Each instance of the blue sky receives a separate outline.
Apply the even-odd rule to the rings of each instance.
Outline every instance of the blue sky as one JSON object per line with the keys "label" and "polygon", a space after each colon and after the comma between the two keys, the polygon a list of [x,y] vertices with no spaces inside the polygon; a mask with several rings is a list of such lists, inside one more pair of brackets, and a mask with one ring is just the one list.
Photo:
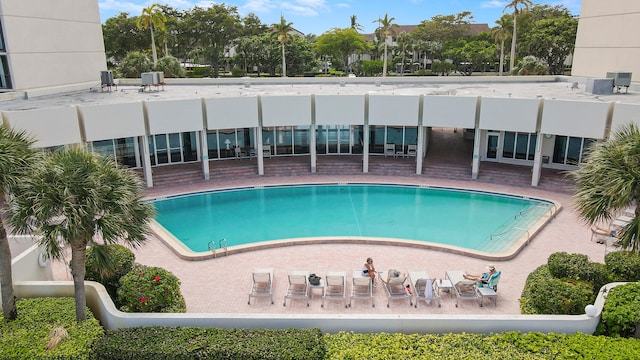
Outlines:
{"label": "blue sky", "polygon": [[[249,13],[254,13],[267,25],[279,22],[281,13],[287,21],[293,23],[293,27],[306,34],[311,33],[318,35],[333,28],[344,28],[350,26],[350,17],[356,14],[358,22],[364,27],[363,33],[372,33],[376,26],[375,21],[388,13],[389,17],[395,18],[394,22],[399,25],[415,25],[436,15],[448,15],[470,10],[473,16],[472,23],[486,23],[493,27],[502,14],[507,0],[229,0],[223,2],[229,6],[236,6],[241,16],[245,16]],[[224,3],[200,0],[99,0],[100,15],[103,23],[107,18],[115,16],[121,12],[128,12],[130,16],[139,16],[142,8],[154,3],[165,4],[180,10],[192,9],[195,5],[207,7],[214,3]],[[574,15],[579,15],[582,0],[532,0],[536,4],[563,5]]]}

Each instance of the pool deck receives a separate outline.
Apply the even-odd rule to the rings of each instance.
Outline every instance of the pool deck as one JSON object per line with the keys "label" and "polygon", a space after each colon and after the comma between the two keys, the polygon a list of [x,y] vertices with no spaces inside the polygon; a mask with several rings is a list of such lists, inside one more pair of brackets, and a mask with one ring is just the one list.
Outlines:
{"label": "pool deck", "polygon": [[[182,260],[160,241],[152,236],[142,248],[134,250],[137,263],[165,268],[181,279],[181,290],[185,298],[188,313],[204,313],[289,314],[372,314],[519,314],[519,297],[529,273],[545,262],[551,253],[561,251],[587,254],[593,261],[604,262],[605,246],[589,240],[592,232],[577,219],[570,194],[546,191],[531,187],[509,186],[499,181],[495,183],[466,180],[436,179],[417,177],[362,175],[304,175],[287,177],[266,177],[190,183],[148,189],[149,198],[171,194],[235,187],[278,184],[337,182],[359,182],[412,184],[466,188],[525,195],[553,200],[562,204],[562,210],[513,260],[493,262],[502,273],[499,286],[497,306],[489,305],[480,308],[476,302],[463,301],[455,308],[456,299],[444,294],[441,307],[420,303],[417,309],[409,306],[407,300],[392,300],[388,309],[385,291],[380,285],[374,290],[375,309],[363,301],[354,301],[353,306],[347,309],[338,302],[328,302],[321,308],[320,290],[314,290],[309,308],[303,300],[289,300],[286,307],[281,306],[287,287],[287,274],[296,270],[306,270],[324,277],[327,271],[345,271],[348,275],[347,295],[350,291],[351,271],[360,268],[367,257],[372,257],[379,272],[394,268],[404,272],[411,270],[426,270],[431,277],[444,278],[446,270],[462,270],[471,273],[485,272],[488,261],[440,251],[381,245],[331,244],[287,246],[230,255],[202,261]],[[274,305],[264,298],[252,299],[252,305],[247,304],[253,268],[274,267]],[[54,273],[57,280],[70,280],[71,276],[60,263],[55,263]]]}

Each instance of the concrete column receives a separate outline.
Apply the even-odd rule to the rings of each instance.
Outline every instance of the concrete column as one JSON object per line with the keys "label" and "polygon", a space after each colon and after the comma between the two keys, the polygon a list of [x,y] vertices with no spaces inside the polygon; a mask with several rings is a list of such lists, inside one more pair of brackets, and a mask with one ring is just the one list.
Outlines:
{"label": "concrete column", "polygon": [[149,145],[148,136],[140,136],[140,140],[142,141],[142,154],[141,159],[143,167],[143,172],[144,178],[146,182],[147,187],[153,187],[152,171],[151,167],[150,158]]}
{"label": "concrete column", "polygon": [[531,186],[538,186],[539,181],[541,176],[542,160],[542,146],[544,134],[538,133],[536,140],[536,146],[534,156],[534,160],[532,172],[532,177]]}
{"label": "concrete column", "polygon": [[418,137],[417,141],[416,160],[416,174],[421,176],[422,172],[423,157],[424,135],[424,129],[422,125],[419,125],[417,129]]}
{"label": "concrete column", "polygon": [[317,150],[316,146],[317,140],[316,135],[316,126],[315,95],[311,95],[311,100],[312,111],[311,115],[310,138],[310,169],[311,173],[317,173]]}
{"label": "concrete column", "polygon": [[369,126],[370,125],[366,124],[363,127],[363,156],[363,173],[368,173],[369,163],[369,146],[370,140],[369,135]]}
{"label": "concrete column", "polygon": [[203,176],[205,180],[210,180],[210,171],[209,164],[208,149],[207,130],[206,129],[199,131],[200,135],[200,139],[202,158],[202,166]]}
{"label": "concrete column", "polygon": [[263,144],[262,135],[262,127],[263,122],[262,117],[262,111],[261,96],[257,96],[258,110],[258,126],[256,129],[256,137],[257,147],[256,152],[258,167],[258,175],[264,175],[264,160],[263,156],[264,156],[262,148]]}
{"label": "concrete column", "polygon": [[472,162],[472,178],[473,180],[477,179],[479,170],[480,158],[480,153],[479,155],[481,140],[481,130],[477,127],[475,128],[474,141],[473,153]]}

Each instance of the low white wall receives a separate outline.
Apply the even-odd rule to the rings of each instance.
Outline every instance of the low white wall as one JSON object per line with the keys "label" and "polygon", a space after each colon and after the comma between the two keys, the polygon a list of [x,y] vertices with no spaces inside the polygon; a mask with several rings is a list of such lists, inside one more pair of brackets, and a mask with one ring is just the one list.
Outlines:
{"label": "low white wall", "polygon": [[[88,306],[107,330],[145,326],[188,326],[208,328],[282,329],[291,328],[319,328],[322,332],[333,333],[341,331],[352,331],[358,333],[384,332],[412,334],[417,333],[496,333],[508,331],[555,333],[594,333],[599,320],[604,303],[604,296],[610,288],[623,283],[607,284],[600,292],[594,304],[597,310],[595,316],[581,315],[469,315],[400,314],[396,315],[362,314],[341,314],[337,315],[325,314],[293,314],[287,315],[275,314],[179,313],[125,313],[116,309],[105,288],[99,283],[87,281],[85,285]],[[25,281],[14,284],[17,298],[44,297],[73,297],[73,283],[69,281]]]}

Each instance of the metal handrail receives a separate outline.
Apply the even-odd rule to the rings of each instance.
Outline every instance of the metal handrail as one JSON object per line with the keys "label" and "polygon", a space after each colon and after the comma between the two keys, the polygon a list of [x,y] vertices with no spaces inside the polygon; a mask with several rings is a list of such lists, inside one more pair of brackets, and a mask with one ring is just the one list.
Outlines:
{"label": "metal handrail", "polygon": [[219,240],[219,247],[220,249],[224,249],[225,253],[225,256],[227,256],[227,247],[228,249],[227,239],[225,238],[223,238]]}
{"label": "metal handrail", "polygon": [[214,240],[208,242],[208,250],[212,252],[214,255],[214,259],[216,256],[216,245]]}

